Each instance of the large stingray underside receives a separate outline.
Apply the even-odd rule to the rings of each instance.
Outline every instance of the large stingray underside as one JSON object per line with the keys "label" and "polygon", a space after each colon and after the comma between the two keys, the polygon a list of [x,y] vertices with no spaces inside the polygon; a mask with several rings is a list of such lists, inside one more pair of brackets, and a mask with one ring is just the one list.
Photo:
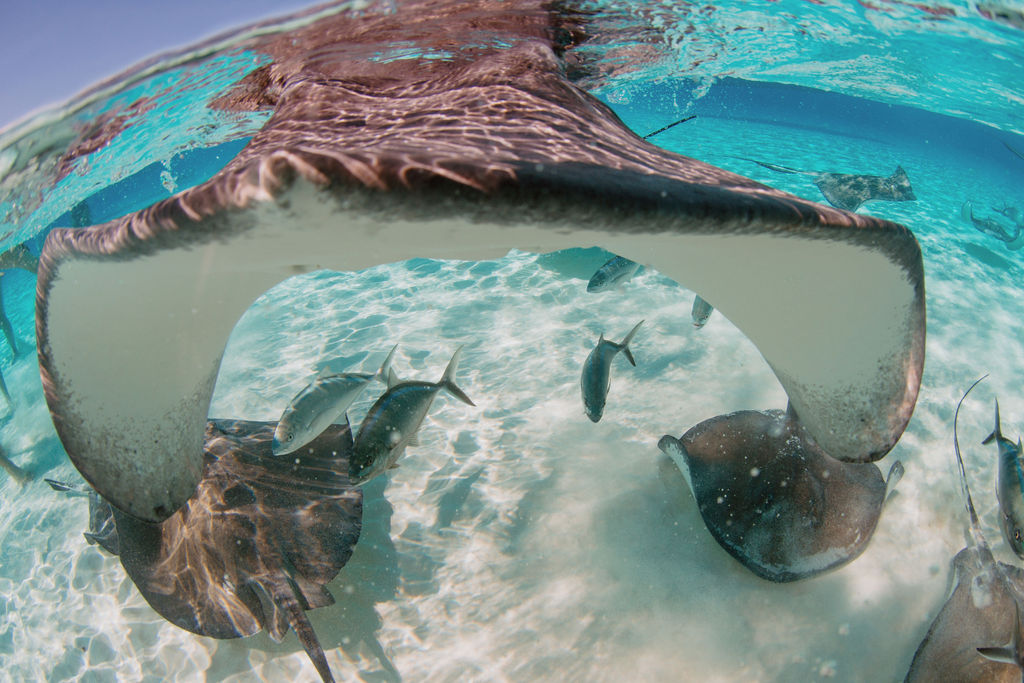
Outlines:
{"label": "large stingray underside", "polygon": [[864,552],[875,530],[884,502],[887,484],[874,463],[845,463],[828,456],[810,439],[797,420],[781,411],[741,411],[730,415],[714,417],[695,426],[678,440],[679,450],[666,449],[688,481],[700,513],[710,533],[727,552],[758,576],[781,583],[808,578],[848,563]]}
{"label": "large stingray underside", "polygon": [[574,85],[566,74],[574,46],[586,38],[586,17],[538,0],[462,3],[445,0],[420,0],[385,4],[396,11],[341,13],[242,45],[273,60],[218,101],[218,106],[237,109],[273,108],[273,116],[236,158],[209,181],[109,224],[51,232],[42,255],[37,297],[37,334],[44,389],[58,433],[76,467],[113,505],[142,520],[163,520],[188,501],[201,477],[203,429],[225,342],[238,317],[265,290],[294,273],[320,268],[351,270],[417,257],[483,259],[503,256],[511,247],[536,252],[595,245],[650,266],[693,289],[746,333],[774,370],[806,428],[827,452],[844,460],[869,461],[882,457],[902,434],[916,401],[923,363],[925,314],[922,257],[912,233],[898,225],[808,202],[706,164],[659,149],[636,136],[603,104]]}
{"label": "large stingray underside", "polygon": [[291,625],[324,680],[332,679],[324,654],[304,611],[335,603],[325,586],[348,561],[361,531],[362,491],[350,486],[347,473],[353,440],[348,426],[333,425],[297,453],[281,459],[270,452],[275,423],[210,420],[205,433],[205,473],[194,496],[170,518],[158,524],[140,521],[92,497],[90,504],[90,535],[104,548],[119,555],[122,565],[148,603],[165,619],[191,632],[216,638],[246,637],[263,629],[279,641]]}
{"label": "large stingray underside", "polygon": [[906,678],[907,683],[938,681],[1021,683],[1021,671],[1016,665],[990,660],[979,653],[978,648],[998,647],[1012,641],[1014,630],[1013,622],[1017,615],[1013,601],[1024,599],[1024,572],[1021,568],[996,561],[987,547],[969,546],[960,551],[952,561],[954,588],[916,651]]}

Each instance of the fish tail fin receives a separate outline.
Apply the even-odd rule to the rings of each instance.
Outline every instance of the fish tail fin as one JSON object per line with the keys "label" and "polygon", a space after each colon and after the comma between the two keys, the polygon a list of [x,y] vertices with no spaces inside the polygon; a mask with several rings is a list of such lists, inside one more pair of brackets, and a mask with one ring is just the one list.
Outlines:
{"label": "fish tail fin", "polygon": [[439,383],[444,388],[455,397],[467,404],[475,407],[475,403],[456,385],[454,380],[455,376],[461,356],[462,346],[460,346],[453,355]]}
{"label": "fish tail fin", "polygon": [[995,426],[993,431],[983,440],[982,444],[986,445],[997,439],[1002,439],[998,398],[995,401]]}
{"label": "fish tail fin", "polygon": [[968,222],[973,222],[974,219],[973,214],[973,205],[971,201],[967,201],[962,204],[961,211],[961,215],[962,219]]}
{"label": "fish tail fin", "polygon": [[398,343],[392,347],[375,376],[377,380],[389,387],[391,386],[390,381],[391,378],[394,374],[391,369],[391,364],[398,345]]}
{"label": "fish tail fin", "polygon": [[901,461],[897,460],[893,464],[890,469],[886,478],[885,485],[885,502],[887,502],[897,494],[896,486],[902,478],[905,472],[905,469]]}
{"label": "fish tail fin", "polygon": [[618,346],[632,366],[636,367],[636,362],[628,345],[645,320],[641,320],[626,336]]}

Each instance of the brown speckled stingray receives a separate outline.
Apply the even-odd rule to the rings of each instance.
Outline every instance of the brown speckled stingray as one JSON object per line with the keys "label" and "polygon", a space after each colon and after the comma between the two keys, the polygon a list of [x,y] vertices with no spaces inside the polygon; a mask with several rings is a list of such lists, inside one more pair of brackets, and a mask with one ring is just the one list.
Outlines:
{"label": "brown speckled stingray", "polygon": [[216,638],[234,638],[253,634],[265,628],[274,639],[281,640],[291,625],[324,681],[333,680],[323,650],[303,611],[335,603],[325,586],[349,560],[361,530],[362,492],[349,486],[347,471],[353,440],[348,426],[333,425],[299,452],[282,459],[272,455],[270,445],[276,423],[214,420],[207,422],[203,478],[194,496],[172,516],[158,525],[142,521],[90,498],[90,540],[117,554],[126,571],[148,603],[165,619],[191,632]]}
{"label": "brown speckled stingray", "polygon": [[37,293],[37,337],[44,390],[59,436],[82,476],[119,509],[143,520],[162,521],[189,500],[202,476],[203,429],[225,342],[236,321],[259,294],[294,273],[321,267],[352,270],[413,257],[479,259],[504,255],[510,247],[539,251],[594,244],[655,268],[687,285],[734,322],[756,344],[782,384],[805,428],[828,453],[843,460],[868,461],[882,457],[902,434],[916,402],[924,356],[924,280],[920,249],[912,234],[900,225],[815,204],[649,144],[630,131],[610,109],[570,81],[572,49],[586,37],[586,16],[540,0],[491,1],[411,0],[330,14],[280,33],[264,32],[232,45],[266,54],[272,63],[217,102],[222,108],[273,108],[273,115],[235,159],[209,181],[107,224],[50,233],[42,255]]}
{"label": "brown speckled stingray", "polygon": [[728,553],[761,578],[777,582],[799,581],[839,567],[858,557],[866,548],[876,528],[888,490],[901,478],[903,469],[898,460],[886,481],[875,463],[845,463],[829,456],[807,435],[794,414],[777,411],[743,411],[706,420],[687,431],[682,437],[663,436],[658,445],[684,475],[709,532]]}
{"label": "brown speckled stingray", "polygon": [[[916,651],[905,679],[906,683],[926,683],[932,681],[956,681],[966,683],[1014,683],[1024,680],[1024,670],[1021,666],[1020,618],[1024,595],[1024,569],[996,560],[984,536],[970,493],[957,435],[957,421],[961,405],[969,393],[982,380],[978,379],[965,393],[958,404],[954,416],[954,447],[962,493],[969,520],[968,546],[959,551],[951,563],[951,592]],[[1004,657],[992,658],[993,651],[1001,651]]]}

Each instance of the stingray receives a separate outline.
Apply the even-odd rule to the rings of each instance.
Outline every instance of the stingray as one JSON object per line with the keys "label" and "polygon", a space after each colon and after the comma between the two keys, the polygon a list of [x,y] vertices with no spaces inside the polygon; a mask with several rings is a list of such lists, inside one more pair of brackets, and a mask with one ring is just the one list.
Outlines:
{"label": "stingray", "polygon": [[229,164],[208,181],[113,221],[79,229],[55,229],[48,235],[41,257],[35,316],[43,388],[59,437],[76,468],[113,506],[141,520],[162,521],[189,500],[202,476],[203,429],[226,340],[239,317],[263,291],[296,273],[322,268],[350,271],[411,258],[492,259],[517,248],[538,253],[592,244],[653,267],[705,296],[750,338],[778,377],[807,430],[833,457],[872,462],[890,450],[904,430],[916,402],[924,359],[924,278],[920,248],[911,232],[901,225],[816,204],[644,142],[601,102],[571,82],[565,59],[586,37],[588,16],[540,0],[464,3],[447,0],[412,0],[386,7],[343,10],[273,31],[264,28],[231,46],[264,55],[269,62],[215,101],[230,110],[272,109],[267,122]]}
{"label": "stingray", "polygon": [[865,202],[878,200],[891,201],[915,201],[916,197],[911,186],[905,170],[899,165],[889,177],[800,170],[743,157],[736,157],[762,166],[778,172],[810,176],[815,184],[829,203],[844,210],[855,211]]}
{"label": "stingray", "polygon": [[886,481],[875,463],[842,463],[820,449],[792,413],[775,411],[743,411],[715,417],[694,426],[679,439],[664,435],[658,447],[672,459],[686,478],[701,515],[712,536],[733,557],[759,577],[776,582],[787,582],[808,578],[839,567],[858,557],[866,548],[878,522],[887,493],[903,475],[900,461],[894,463]]}
{"label": "stingray", "polygon": [[[307,445],[298,457],[279,458],[270,452],[275,423],[234,420],[210,420],[205,433],[205,474],[197,491],[184,507],[159,525],[145,522],[121,512],[90,490],[90,526],[85,538],[118,556],[126,572],[152,608],[171,623],[194,633],[221,639],[247,636],[264,629],[279,642],[291,625],[323,680],[333,680],[321,646],[303,611],[335,603],[326,586],[350,558],[361,529],[362,493],[350,485],[347,473],[353,442],[349,425],[333,425]],[[54,489],[66,490],[69,486],[47,480]]]}
{"label": "stingray", "polygon": [[962,494],[969,518],[968,545],[953,558],[951,577],[952,590],[916,651],[906,678],[906,682],[943,680],[985,683],[1002,681],[1019,683],[1022,679],[1022,671],[1016,664],[992,659],[994,650],[1002,649],[1015,641],[1015,632],[1019,627],[1020,606],[1024,600],[1024,569],[995,560],[983,534],[968,486],[956,430],[960,407],[979,379],[965,393],[958,404],[954,416],[954,446]]}
{"label": "stingray", "polygon": [[1019,211],[1013,207],[1005,206],[1001,209],[992,208],[994,211],[1007,217],[1013,222],[1013,226],[1009,228],[999,221],[992,218],[975,216],[972,201],[966,201],[961,208],[961,216],[964,221],[970,223],[978,231],[1006,243],[1006,248],[1013,251],[1021,249],[1024,245],[1024,224],[1019,219]]}

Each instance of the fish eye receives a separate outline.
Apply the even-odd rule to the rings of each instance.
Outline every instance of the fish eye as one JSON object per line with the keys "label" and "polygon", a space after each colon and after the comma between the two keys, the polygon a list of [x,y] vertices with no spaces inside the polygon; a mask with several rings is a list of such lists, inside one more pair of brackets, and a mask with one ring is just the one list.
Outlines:
{"label": "fish eye", "polygon": [[285,436],[285,440],[289,442],[293,440],[293,434],[292,432],[288,432]]}

